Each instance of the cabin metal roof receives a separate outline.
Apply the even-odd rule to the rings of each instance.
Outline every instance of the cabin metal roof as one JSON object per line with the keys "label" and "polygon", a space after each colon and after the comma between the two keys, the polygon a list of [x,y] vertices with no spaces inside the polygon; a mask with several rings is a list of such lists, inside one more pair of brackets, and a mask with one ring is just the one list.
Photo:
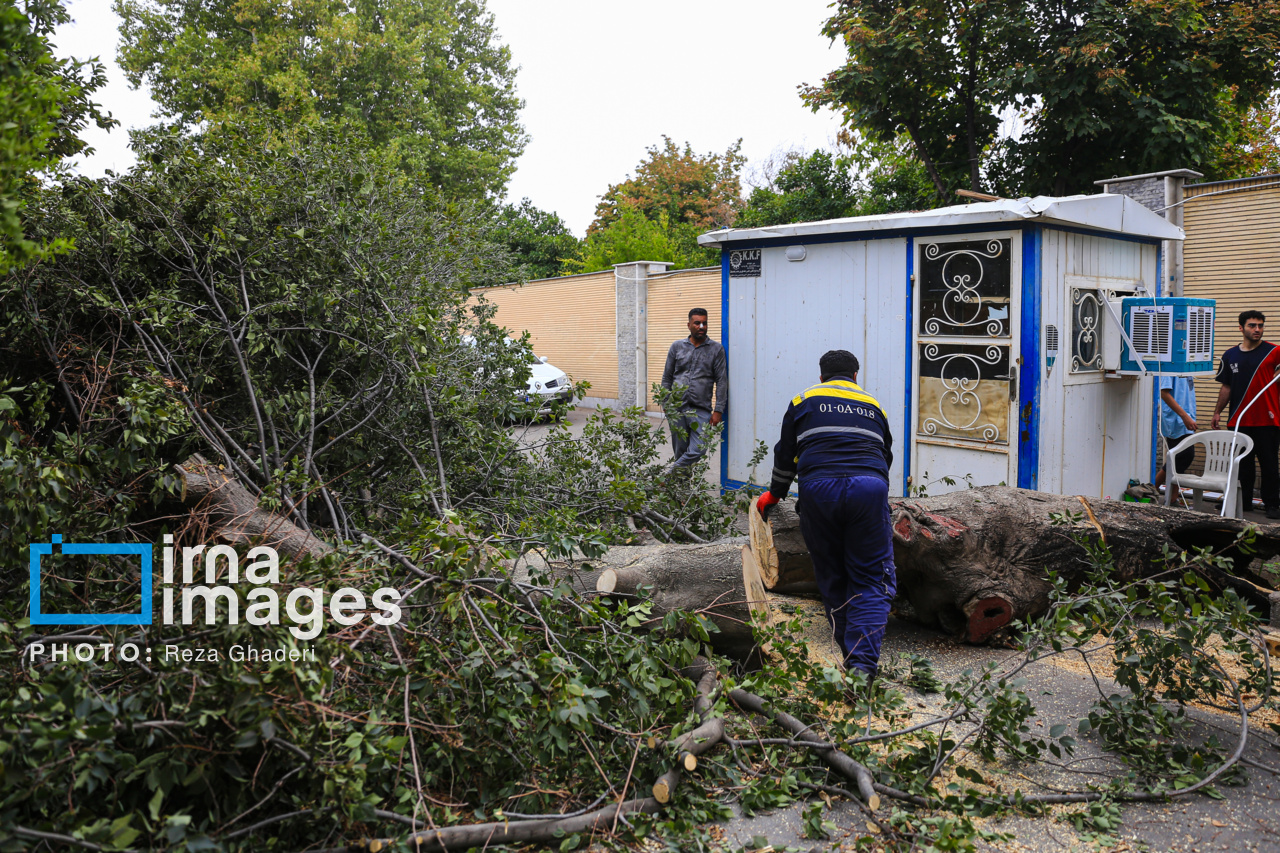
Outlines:
{"label": "cabin metal roof", "polygon": [[1039,196],[1032,198],[1006,199],[957,205],[931,210],[845,218],[753,228],[726,228],[702,234],[697,238],[700,245],[717,248],[733,243],[792,238],[801,243],[807,238],[849,234],[852,240],[860,233],[975,226],[989,224],[993,226],[1015,223],[1036,223],[1068,226],[1096,231],[1163,240],[1183,240],[1183,230],[1125,195],[1104,193],[1061,197]]}

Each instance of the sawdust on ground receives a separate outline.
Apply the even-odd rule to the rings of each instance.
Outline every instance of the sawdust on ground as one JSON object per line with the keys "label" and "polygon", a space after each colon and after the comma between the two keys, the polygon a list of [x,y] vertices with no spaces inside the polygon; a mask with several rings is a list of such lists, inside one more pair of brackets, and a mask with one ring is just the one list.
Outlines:
{"label": "sawdust on ground", "polygon": [[[841,656],[821,602],[812,599],[766,593],[773,623],[799,618],[801,629],[811,661],[820,666],[841,666]],[[1087,660],[1076,654],[1060,654],[1043,659],[1044,663],[1081,675],[1114,681],[1115,667],[1109,651],[1103,650],[1089,654]],[[1205,651],[1217,658],[1230,677],[1238,681],[1246,676],[1245,670],[1234,654],[1226,651],[1220,639],[1214,638]],[[1250,713],[1251,725],[1264,728],[1271,724],[1280,724],[1280,711],[1273,701]],[[1187,705],[1218,716],[1237,717],[1236,711],[1193,701]],[[1248,706],[1256,703],[1258,696],[1246,691],[1242,697]],[[1276,667],[1274,659],[1271,666]]]}

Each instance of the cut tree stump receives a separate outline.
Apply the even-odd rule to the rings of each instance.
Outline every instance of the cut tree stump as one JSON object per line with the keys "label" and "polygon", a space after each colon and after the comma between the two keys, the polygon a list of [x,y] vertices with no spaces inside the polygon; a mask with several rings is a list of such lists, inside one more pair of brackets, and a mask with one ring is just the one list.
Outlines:
{"label": "cut tree stump", "polygon": [[793,501],[788,500],[774,506],[770,514],[770,521],[764,521],[752,501],[748,511],[750,542],[758,563],[761,580],[765,588],[771,591],[809,592],[816,591],[812,563],[799,526],[799,521]]}

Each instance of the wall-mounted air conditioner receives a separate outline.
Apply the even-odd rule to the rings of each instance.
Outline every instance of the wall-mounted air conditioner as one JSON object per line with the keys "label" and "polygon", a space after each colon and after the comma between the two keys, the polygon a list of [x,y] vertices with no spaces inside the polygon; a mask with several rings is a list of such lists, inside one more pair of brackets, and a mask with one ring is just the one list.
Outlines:
{"label": "wall-mounted air conditioner", "polygon": [[1126,297],[1109,303],[1108,328],[1104,338],[1104,369],[1113,370],[1120,375],[1137,375],[1148,373],[1199,376],[1213,376],[1215,300],[1177,297]]}

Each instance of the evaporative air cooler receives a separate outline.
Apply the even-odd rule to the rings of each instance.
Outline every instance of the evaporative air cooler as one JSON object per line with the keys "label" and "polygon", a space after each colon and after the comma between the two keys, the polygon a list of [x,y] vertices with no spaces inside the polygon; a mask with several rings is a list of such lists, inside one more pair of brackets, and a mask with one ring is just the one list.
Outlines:
{"label": "evaporative air cooler", "polygon": [[1122,375],[1149,373],[1208,376],[1214,373],[1214,322],[1215,300],[1178,297],[1128,297],[1121,300],[1120,320],[1129,339],[1124,342],[1118,373]]}

